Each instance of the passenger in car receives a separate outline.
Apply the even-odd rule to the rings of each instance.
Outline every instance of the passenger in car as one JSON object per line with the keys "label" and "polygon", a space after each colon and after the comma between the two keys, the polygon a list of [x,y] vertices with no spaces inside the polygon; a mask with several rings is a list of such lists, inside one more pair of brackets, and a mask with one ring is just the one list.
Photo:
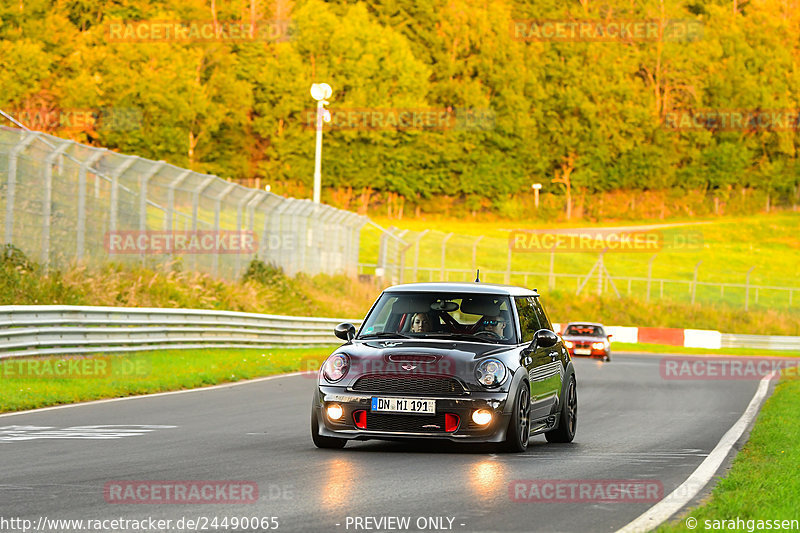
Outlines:
{"label": "passenger in car", "polygon": [[411,325],[411,332],[428,332],[431,330],[431,326],[429,318],[426,313],[420,313],[422,312],[413,314]]}

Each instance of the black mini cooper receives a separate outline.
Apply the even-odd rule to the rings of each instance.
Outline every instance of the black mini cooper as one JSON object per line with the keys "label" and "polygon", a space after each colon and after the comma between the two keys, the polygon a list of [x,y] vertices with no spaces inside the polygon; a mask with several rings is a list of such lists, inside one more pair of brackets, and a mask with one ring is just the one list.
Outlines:
{"label": "black mini cooper", "polygon": [[311,416],[311,435],[317,448],[342,448],[348,440],[419,438],[446,439],[465,442],[497,442],[507,451],[525,451],[530,435],[544,433],[548,442],[571,442],[575,434],[577,418],[576,379],[571,357],[553,328],[535,290],[509,286],[478,283],[422,283],[393,286],[385,290],[373,305],[357,333],[353,324],[345,323],[335,327],[335,335],[345,341],[322,365],[313,397]]}

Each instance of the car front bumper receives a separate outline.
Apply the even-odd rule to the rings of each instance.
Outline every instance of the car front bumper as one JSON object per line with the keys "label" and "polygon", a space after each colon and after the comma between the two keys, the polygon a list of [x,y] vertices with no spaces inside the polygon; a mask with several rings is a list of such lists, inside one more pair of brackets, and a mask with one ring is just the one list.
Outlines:
{"label": "car front bumper", "polygon": [[[436,415],[416,414],[371,413],[371,397],[378,396],[382,398],[399,397],[407,398],[412,396],[401,393],[372,393],[351,391],[341,387],[318,386],[315,392],[313,405],[319,422],[319,434],[323,436],[358,440],[381,439],[441,439],[463,442],[500,442],[504,440],[511,415],[510,406],[506,405],[508,392],[470,392],[468,396],[425,396],[418,399],[436,399]],[[491,422],[484,426],[476,425],[472,419],[473,411],[487,408],[493,415]],[[330,420],[326,413],[326,406],[336,403],[342,407],[344,415],[337,421]],[[445,431],[444,414],[456,415],[459,421],[455,431]],[[356,426],[354,414],[365,410],[366,427],[362,429]]]}

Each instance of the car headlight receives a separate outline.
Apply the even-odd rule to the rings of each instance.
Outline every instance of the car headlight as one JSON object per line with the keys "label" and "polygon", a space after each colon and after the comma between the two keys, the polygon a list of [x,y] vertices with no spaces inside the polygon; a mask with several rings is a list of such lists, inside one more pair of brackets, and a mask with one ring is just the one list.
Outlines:
{"label": "car headlight", "polygon": [[573,347],[573,342],[566,340],[568,341],[564,341],[564,346],[569,349]]}
{"label": "car headlight", "polygon": [[336,382],[342,379],[347,374],[350,364],[350,358],[345,354],[338,353],[330,356],[323,365],[322,372],[325,379],[330,382]]}
{"label": "car headlight", "polygon": [[593,349],[602,350],[600,349],[605,349],[605,343],[603,342],[595,342],[591,345]]}
{"label": "car headlight", "polygon": [[505,366],[500,360],[491,358],[480,363],[475,370],[476,378],[481,385],[488,387],[494,387],[499,385],[505,380],[507,372]]}

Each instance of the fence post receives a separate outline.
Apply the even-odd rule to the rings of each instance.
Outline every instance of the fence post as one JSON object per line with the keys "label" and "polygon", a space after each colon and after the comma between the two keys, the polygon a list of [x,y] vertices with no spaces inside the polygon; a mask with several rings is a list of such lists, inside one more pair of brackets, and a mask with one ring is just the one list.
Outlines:
{"label": "fence post", "polygon": [[192,219],[192,230],[196,232],[198,228],[199,202],[199,197],[205,190],[209,186],[217,179],[216,176],[209,176],[206,180],[201,183],[193,192]]}
{"label": "fence post", "polygon": [[746,278],[746,284],[745,307],[745,311],[747,311],[749,307],[749,302],[750,282],[750,278],[751,272],[757,267],[753,266],[747,271]]}
{"label": "fence post", "polygon": [[[221,206],[223,200],[237,185],[231,182],[215,199],[214,226],[215,233],[219,235],[220,230]],[[218,275],[219,257],[219,250],[216,249],[212,257],[212,272],[215,277]]]}
{"label": "fence post", "polygon": [[134,164],[139,158],[138,156],[126,156],[126,160],[118,167],[113,172],[111,176],[110,212],[109,213],[109,231],[115,231],[117,228],[119,187],[119,180],[126,170]]}
{"label": "fence post", "polygon": [[147,228],[147,205],[148,183],[160,170],[165,165],[165,161],[160,161],[153,166],[141,177],[140,196],[140,203],[139,207],[140,211],[140,220],[139,227],[140,231],[145,231]]}
{"label": "fence post", "polygon": [[442,242],[441,255],[441,281],[446,281],[445,276],[446,276],[445,269],[446,244],[449,238],[453,236],[452,232],[445,236]]}
{"label": "fence post", "polygon": [[27,134],[25,138],[11,149],[9,156],[9,167],[7,187],[7,197],[5,219],[5,244],[13,244],[13,231],[14,213],[15,191],[17,167],[17,156],[21,152],[41,134],[37,132],[32,132]]}
{"label": "fence post", "polygon": [[46,269],[49,267],[50,245],[50,232],[52,209],[52,194],[53,190],[52,169],[56,159],[74,142],[71,141],[64,141],[49,154],[45,160],[44,175],[44,185],[42,207],[42,231],[41,254],[41,263]]}
{"label": "fence post", "polygon": [[175,188],[181,184],[192,171],[190,170],[186,170],[168,185],[168,193],[167,212],[165,218],[164,230],[168,231],[172,231],[173,227],[174,201],[174,196]]}
{"label": "fence post", "polygon": [[650,301],[651,288],[652,276],[652,271],[653,263],[656,258],[658,254],[654,254],[650,259],[648,263],[648,271],[647,292],[646,301]]}
{"label": "fence post", "polygon": [[419,253],[420,243],[422,239],[429,231],[428,229],[424,229],[418,236],[414,244],[415,248],[414,268],[414,272],[413,281],[416,282],[418,281],[418,275]]}
{"label": "fence post", "polygon": [[88,170],[106,153],[106,149],[101,149],[96,151],[85,161],[81,163],[79,171],[78,198],[77,229],[76,256],[76,261],[82,261],[85,247],[86,209],[86,182]]}
{"label": "fence post", "polygon": [[604,265],[604,252],[601,252],[597,264],[598,271],[597,284],[597,294],[602,296],[603,292],[603,288],[604,272],[605,272]]}
{"label": "fence post", "polygon": [[507,262],[505,276],[505,284],[510,285],[511,264],[512,258],[512,249],[509,244],[507,252]]}
{"label": "fence post", "polygon": [[694,269],[693,279],[692,286],[692,292],[691,303],[693,304],[695,303],[696,293],[697,281],[698,273],[698,269],[700,265],[703,261],[702,260],[697,262]]}
{"label": "fence post", "polygon": [[[236,231],[241,235],[242,229],[242,210],[245,204],[249,202],[258,192],[257,190],[252,190],[244,195],[237,205]],[[235,256],[234,277],[238,276],[241,268],[241,254],[237,253]]]}
{"label": "fence post", "polygon": [[479,242],[485,237],[482,235],[478,237],[473,243],[472,254],[472,271],[477,274],[477,249]]}

